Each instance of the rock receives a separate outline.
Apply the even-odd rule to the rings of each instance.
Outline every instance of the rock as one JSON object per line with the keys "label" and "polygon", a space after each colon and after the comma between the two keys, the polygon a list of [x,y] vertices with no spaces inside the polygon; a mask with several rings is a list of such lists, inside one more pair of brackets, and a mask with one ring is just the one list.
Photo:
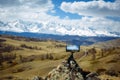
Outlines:
{"label": "rock", "polygon": [[32,80],[43,80],[41,77],[37,76],[35,76],[35,78],[34,76]]}
{"label": "rock", "polygon": [[93,72],[91,73],[90,73],[86,76],[86,80],[101,80],[97,77],[98,75],[98,74]]}
{"label": "rock", "polygon": [[[88,71],[83,71],[82,68],[81,69],[75,60],[73,56],[73,53],[69,58],[64,61],[54,69],[48,73],[48,74],[45,78],[44,80],[100,80],[97,76],[99,76],[95,73],[91,73]],[[44,79],[42,79],[37,76],[36,77],[35,76],[33,80],[42,80]]]}
{"label": "rock", "polygon": [[69,58],[61,63],[62,64],[58,65],[58,67],[54,69],[50,72],[49,73],[46,78],[46,80],[84,80],[84,79],[81,73],[80,72],[81,69],[80,68],[74,59],[74,57],[73,59],[70,55],[71,58]]}
{"label": "rock", "polygon": [[91,77],[98,76],[98,74],[94,72],[89,73],[86,77]]}

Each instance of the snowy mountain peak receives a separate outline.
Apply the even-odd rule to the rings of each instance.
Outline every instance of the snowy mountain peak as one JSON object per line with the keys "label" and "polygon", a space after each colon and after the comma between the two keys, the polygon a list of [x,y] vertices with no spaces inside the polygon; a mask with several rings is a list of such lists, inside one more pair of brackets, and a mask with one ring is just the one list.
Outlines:
{"label": "snowy mountain peak", "polygon": [[94,28],[88,27],[83,27],[80,25],[74,25],[70,24],[68,25],[63,23],[63,24],[59,22],[34,22],[26,21],[18,20],[14,20],[16,21],[4,22],[0,21],[0,30],[2,31],[6,31],[21,32],[26,32],[39,33],[43,33],[52,34],[67,35],[65,34],[69,35],[73,35],[86,36],[120,36],[120,33],[116,32],[111,32],[109,29],[108,31],[104,29],[104,27],[101,29],[96,28],[92,27]]}

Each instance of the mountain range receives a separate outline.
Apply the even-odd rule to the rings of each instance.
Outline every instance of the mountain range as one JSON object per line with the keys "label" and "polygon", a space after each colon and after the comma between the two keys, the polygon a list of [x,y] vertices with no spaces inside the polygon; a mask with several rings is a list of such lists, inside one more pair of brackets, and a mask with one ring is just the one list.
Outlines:
{"label": "mountain range", "polygon": [[20,20],[16,20],[14,21],[0,21],[0,34],[5,34],[19,36],[34,38],[45,39],[49,39],[63,41],[67,42],[69,44],[73,43],[71,44],[84,45],[89,45],[94,43],[99,42],[115,39],[120,37],[120,33],[116,32],[111,32],[109,29],[108,32],[97,31],[97,29],[94,29],[89,27],[87,28],[81,27],[78,25],[68,25],[60,23],[53,21],[55,22],[42,22],[26,21]]}
{"label": "mountain range", "polygon": [[116,37],[102,36],[101,37],[95,36],[84,36],[70,35],[60,35],[48,34],[38,33],[24,32],[19,32],[21,33],[16,32],[4,31],[0,31],[0,34],[3,35],[14,35],[16,37],[22,36],[23,37],[32,38],[42,40],[49,40],[62,41],[67,43],[68,44],[74,44],[79,46],[82,45],[90,45],[94,43],[101,42],[102,42],[115,39],[120,38],[120,37]]}
{"label": "mountain range", "polygon": [[86,36],[109,36],[120,37],[120,32],[114,32],[109,29],[105,30],[106,28],[101,26],[101,28],[100,29],[96,27],[97,28],[93,27],[83,27],[80,25],[75,24],[77,25],[68,24],[70,25],[64,23],[53,21],[49,22],[51,21],[41,22],[43,21],[38,22],[34,21],[28,21],[18,20],[14,20],[12,21],[0,21],[0,30],[2,31],[6,31],[19,32],[23,32],[38,33],[48,34],[63,35],[71,35]]}

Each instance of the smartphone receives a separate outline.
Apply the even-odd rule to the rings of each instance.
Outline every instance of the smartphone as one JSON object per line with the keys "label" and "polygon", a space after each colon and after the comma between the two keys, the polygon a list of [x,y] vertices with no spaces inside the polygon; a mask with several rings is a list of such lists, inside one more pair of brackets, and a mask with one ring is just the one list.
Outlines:
{"label": "smartphone", "polygon": [[67,45],[66,48],[66,52],[79,52],[80,50],[80,46],[74,45]]}

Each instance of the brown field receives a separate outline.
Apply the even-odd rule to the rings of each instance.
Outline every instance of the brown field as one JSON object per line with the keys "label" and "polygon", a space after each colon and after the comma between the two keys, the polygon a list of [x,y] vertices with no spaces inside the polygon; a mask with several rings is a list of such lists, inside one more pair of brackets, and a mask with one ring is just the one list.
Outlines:
{"label": "brown field", "polygon": [[[25,38],[21,38],[15,37],[17,38],[5,37],[1,36],[0,39],[0,80],[11,80],[15,79],[16,80],[20,79],[25,80],[31,80],[32,77],[37,76],[45,77],[48,73],[50,71],[58,65],[71,54],[65,51],[65,47],[66,45],[64,42],[48,40],[34,41],[36,40],[26,40]],[[120,39],[116,40],[115,40],[108,42],[100,43],[88,46],[81,46],[81,51],[77,53],[74,54],[76,60],[79,64],[82,69],[87,71],[96,72],[100,75],[101,80],[120,80],[120,44],[116,44],[116,42],[119,43],[120,41]],[[89,49],[92,49],[94,46],[96,51],[95,55],[93,55],[90,51],[89,53]],[[87,49],[88,53],[86,56],[82,57],[84,54],[84,53]],[[110,45],[109,46],[109,47],[106,46]],[[94,59],[92,58],[95,57]],[[102,54],[103,52],[103,56]]]}

